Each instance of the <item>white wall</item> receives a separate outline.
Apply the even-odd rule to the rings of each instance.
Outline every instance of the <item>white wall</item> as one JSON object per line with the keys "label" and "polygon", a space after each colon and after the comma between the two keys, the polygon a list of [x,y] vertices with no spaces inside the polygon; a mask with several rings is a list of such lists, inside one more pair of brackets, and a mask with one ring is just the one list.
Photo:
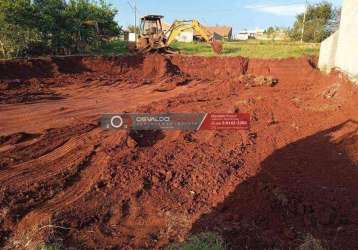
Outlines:
{"label": "white wall", "polygon": [[336,66],[346,72],[350,74],[358,79],[358,0],[344,0],[343,4],[341,24],[340,25],[340,34],[338,40],[336,59]]}
{"label": "white wall", "polygon": [[176,38],[177,41],[182,42],[189,42],[187,43],[193,42],[194,31],[193,30],[189,30],[187,31],[181,32]]}
{"label": "white wall", "polygon": [[321,44],[321,49],[320,54],[319,65],[320,69],[325,71],[329,71],[334,68],[337,68],[342,71],[346,73],[354,79],[358,81],[358,0],[344,0],[343,3],[342,14],[339,32],[335,33]]}
{"label": "white wall", "polygon": [[248,40],[249,38],[249,34],[247,33],[240,33],[235,35],[234,36],[234,40]]}
{"label": "white wall", "polygon": [[337,44],[338,46],[339,31],[337,31],[328,38],[321,43],[320,55],[318,65],[321,70],[327,72],[327,73],[331,71],[331,69],[335,68],[336,58]]}
{"label": "white wall", "polygon": [[138,36],[134,33],[129,33],[128,40],[130,42],[135,42],[136,40],[136,36]]}

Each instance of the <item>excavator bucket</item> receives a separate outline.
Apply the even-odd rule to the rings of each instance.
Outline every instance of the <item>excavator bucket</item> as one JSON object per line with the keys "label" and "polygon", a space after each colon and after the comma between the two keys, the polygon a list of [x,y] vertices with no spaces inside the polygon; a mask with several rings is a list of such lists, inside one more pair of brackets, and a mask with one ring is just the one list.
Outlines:
{"label": "excavator bucket", "polygon": [[214,39],[213,41],[212,39],[211,46],[213,50],[216,54],[221,54],[222,50],[223,50],[223,46],[222,42],[219,41]]}

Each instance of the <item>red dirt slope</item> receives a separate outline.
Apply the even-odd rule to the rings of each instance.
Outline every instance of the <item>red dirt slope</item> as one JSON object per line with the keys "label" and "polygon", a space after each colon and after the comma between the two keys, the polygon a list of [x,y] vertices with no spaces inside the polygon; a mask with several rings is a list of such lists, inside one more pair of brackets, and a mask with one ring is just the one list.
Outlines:
{"label": "red dirt slope", "polygon": [[[309,233],[330,249],[357,249],[358,213],[358,123],[358,97],[357,88],[338,73],[323,75],[313,67],[312,59],[305,58],[278,60],[250,60],[243,58],[211,58],[151,55],[107,58],[79,57],[9,61],[0,63],[0,245],[6,249],[32,249],[42,242],[61,244],[64,248],[89,249],[158,249],[174,242],[182,241],[191,233],[210,231],[220,233],[232,249],[297,248]],[[98,119],[103,112],[250,112],[252,123],[251,131],[145,132],[104,131],[99,128]]]}

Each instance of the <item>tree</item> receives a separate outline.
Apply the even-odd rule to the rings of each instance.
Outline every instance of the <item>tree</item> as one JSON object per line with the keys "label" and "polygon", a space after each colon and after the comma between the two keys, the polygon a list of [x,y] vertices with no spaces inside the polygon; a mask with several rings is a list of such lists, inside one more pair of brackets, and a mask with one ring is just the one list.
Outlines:
{"label": "tree", "polygon": [[339,8],[335,10],[334,15],[332,19],[329,23],[328,26],[329,31],[332,33],[336,32],[339,28],[341,19],[341,12],[342,10],[343,9]]}
{"label": "tree", "polygon": [[277,33],[280,32],[280,28],[278,27],[273,27],[271,26],[265,30],[264,33],[267,37],[273,39],[271,40],[275,40]]}
{"label": "tree", "polygon": [[43,47],[44,51],[48,49],[54,53],[73,53],[89,51],[108,41],[110,37],[115,36],[121,31],[114,19],[118,12],[110,6],[106,4],[104,0],[98,2],[87,0],[0,0],[0,50],[2,57],[17,56],[21,54],[20,51],[31,53],[33,47]]}
{"label": "tree", "polygon": [[305,23],[303,22],[304,18],[304,13],[297,16],[293,27],[289,33],[291,39],[296,40],[300,40],[301,38],[303,24],[304,28],[303,41],[308,42],[321,42],[329,36],[330,36],[332,32],[331,25],[335,19],[337,15],[338,10],[333,7],[331,3],[326,2],[322,2],[314,5],[309,5],[306,12],[306,18]]}
{"label": "tree", "polygon": [[12,56],[20,56],[22,51],[30,44],[40,40],[39,34],[35,28],[33,28],[35,25],[32,17],[34,13],[34,9],[30,6],[30,1],[24,0],[18,1],[14,1],[0,0],[0,50],[1,54],[0,55],[3,58],[9,58]]}
{"label": "tree", "polygon": [[140,31],[139,27],[135,27],[134,25],[130,25],[129,24],[128,29],[129,32],[139,34],[140,32]]}
{"label": "tree", "polygon": [[114,20],[115,15],[118,14],[116,10],[112,8],[103,1],[101,1],[99,6],[87,0],[71,0],[68,5],[65,13],[67,22],[66,26],[71,37],[70,42],[75,45],[75,50],[81,52],[86,46],[97,47],[111,37],[119,34],[120,30],[119,26]]}

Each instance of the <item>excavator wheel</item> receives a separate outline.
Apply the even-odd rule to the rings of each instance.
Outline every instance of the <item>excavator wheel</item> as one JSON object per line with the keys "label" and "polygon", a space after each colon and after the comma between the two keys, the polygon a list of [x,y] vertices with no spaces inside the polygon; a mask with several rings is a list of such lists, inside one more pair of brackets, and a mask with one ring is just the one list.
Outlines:
{"label": "excavator wheel", "polygon": [[217,40],[212,40],[211,45],[211,46],[213,50],[216,54],[221,54],[222,50],[223,50],[223,46],[222,42],[221,42]]}

